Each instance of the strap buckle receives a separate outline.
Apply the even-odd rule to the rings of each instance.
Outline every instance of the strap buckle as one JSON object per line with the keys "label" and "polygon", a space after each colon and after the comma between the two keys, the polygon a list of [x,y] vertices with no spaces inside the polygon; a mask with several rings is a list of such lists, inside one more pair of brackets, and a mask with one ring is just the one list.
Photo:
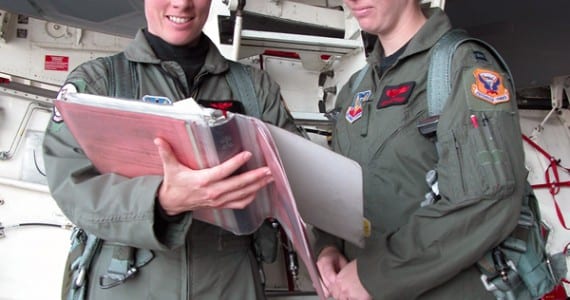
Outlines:
{"label": "strap buckle", "polygon": [[513,262],[510,260],[506,262],[509,268],[501,270],[499,273],[492,277],[482,274],[480,278],[486,290],[493,293],[498,299],[511,299],[509,295],[513,296],[513,287],[516,286],[518,275],[517,270]]}
{"label": "strap buckle", "polygon": [[138,271],[138,267],[131,267],[124,273],[109,271],[105,274],[99,277],[99,286],[103,289],[107,289],[112,288],[121,284],[127,280],[135,275]]}
{"label": "strap buckle", "polygon": [[103,289],[109,289],[118,286],[134,276],[139,270],[142,267],[149,263],[154,257],[154,255],[152,251],[144,249],[138,249],[124,245],[114,245],[113,256],[109,264],[107,272],[103,275],[99,276],[99,286]]}
{"label": "strap buckle", "polygon": [[437,130],[439,119],[439,115],[435,115],[424,119],[422,119],[418,121],[416,126],[421,134],[425,137],[427,138],[431,138],[435,137]]}

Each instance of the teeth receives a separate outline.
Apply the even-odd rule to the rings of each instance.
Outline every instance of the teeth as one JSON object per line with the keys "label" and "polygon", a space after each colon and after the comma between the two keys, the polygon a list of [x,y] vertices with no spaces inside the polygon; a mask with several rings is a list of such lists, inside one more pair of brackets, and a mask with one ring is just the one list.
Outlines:
{"label": "teeth", "polygon": [[168,16],[168,19],[173,22],[176,23],[181,24],[187,22],[191,20],[191,18],[187,18],[171,16]]}

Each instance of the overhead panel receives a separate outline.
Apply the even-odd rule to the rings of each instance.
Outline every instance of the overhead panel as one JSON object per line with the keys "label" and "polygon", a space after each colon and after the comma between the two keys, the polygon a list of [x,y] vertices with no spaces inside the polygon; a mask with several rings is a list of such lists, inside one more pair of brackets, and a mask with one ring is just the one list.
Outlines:
{"label": "overhead panel", "polygon": [[133,37],[137,30],[145,25],[144,12],[144,2],[141,0],[116,1],[112,0],[84,0],[80,1],[60,0],[0,0],[0,9],[36,18],[85,29],[112,34],[116,34],[127,37]]}

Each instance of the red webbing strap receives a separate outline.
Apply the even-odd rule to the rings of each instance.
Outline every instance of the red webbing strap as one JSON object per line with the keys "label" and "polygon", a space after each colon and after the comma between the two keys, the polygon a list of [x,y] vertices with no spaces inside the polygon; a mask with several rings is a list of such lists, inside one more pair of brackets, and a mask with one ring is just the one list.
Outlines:
{"label": "red webbing strap", "polygon": [[[566,186],[570,186],[570,181],[566,181],[560,182],[560,179],[558,169],[559,167],[568,173],[570,173],[570,169],[564,167],[560,165],[560,160],[551,155],[527,136],[523,134],[522,136],[523,140],[527,142],[546,157],[550,162],[550,164],[546,170],[545,175],[546,183],[542,184],[538,184],[530,185],[534,188],[548,188],[553,200],[557,215],[559,220],[561,224],[566,230],[570,230],[570,228],[566,225],[564,217],[562,212],[555,197],[559,192],[561,187]],[[554,181],[552,181],[551,176],[551,172],[554,178]]]}

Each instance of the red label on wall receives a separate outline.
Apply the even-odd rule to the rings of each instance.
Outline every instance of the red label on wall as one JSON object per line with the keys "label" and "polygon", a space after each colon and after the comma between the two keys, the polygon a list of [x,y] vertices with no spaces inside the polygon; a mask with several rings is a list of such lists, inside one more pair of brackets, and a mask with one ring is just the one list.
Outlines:
{"label": "red label on wall", "polygon": [[65,56],[46,55],[45,58],[44,66],[45,70],[64,71],[68,71],[69,69],[69,57]]}

